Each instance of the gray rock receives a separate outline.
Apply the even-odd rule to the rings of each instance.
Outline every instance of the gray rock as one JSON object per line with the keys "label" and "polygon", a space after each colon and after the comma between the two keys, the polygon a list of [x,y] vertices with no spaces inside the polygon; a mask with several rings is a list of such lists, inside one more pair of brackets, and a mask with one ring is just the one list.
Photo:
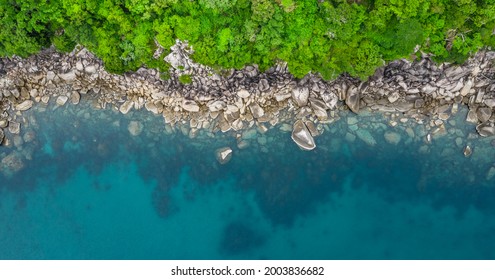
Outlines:
{"label": "gray rock", "polygon": [[268,81],[268,80],[265,79],[261,79],[259,83],[259,87],[258,85],[259,90],[263,92],[269,90],[267,89],[271,89],[270,88]]}
{"label": "gray rock", "polygon": [[307,105],[309,96],[309,89],[304,87],[305,88],[297,88],[292,91],[292,97],[298,106],[301,107]]}
{"label": "gray rock", "polygon": [[84,71],[89,74],[93,74],[96,73],[96,66],[92,65],[89,65],[85,67]]}
{"label": "gray rock", "polygon": [[473,85],[473,80],[471,79],[469,79],[465,84],[461,90],[460,93],[461,96],[464,96],[468,95],[468,94],[471,89]]}
{"label": "gray rock", "polygon": [[71,82],[75,80],[76,79],[76,75],[74,71],[69,71],[69,72],[57,75],[60,77],[60,78],[66,82]]}
{"label": "gray rock", "polygon": [[358,89],[353,85],[352,85],[348,88],[346,97],[345,102],[352,112],[356,113],[356,115],[359,111],[360,107],[360,93]]}
{"label": "gray rock", "polygon": [[468,113],[466,119],[467,122],[473,123],[477,124],[478,123],[478,119],[477,114],[475,110],[471,109]]}
{"label": "gray rock", "polygon": [[56,100],[56,104],[60,106],[66,105],[64,104],[68,101],[68,97],[64,95],[59,96]]}
{"label": "gray rock", "polygon": [[225,164],[230,161],[230,160],[232,156],[232,149],[229,147],[224,147],[216,150],[216,157],[219,163],[221,164]]}
{"label": "gray rock", "polygon": [[306,150],[312,150],[316,147],[315,142],[310,132],[302,120],[297,120],[294,124],[292,133],[291,137],[292,139],[301,149]]}
{"label": "gray rock", "polygon": [[131,121],[128,126],[128,130],[131,135],[133,136],[137,136],[141,134],[143,130],[143,125],[141,122],[135,121]]}
{"label": "gray rock", "polygon": [[242,98],[249,98],[250,94],[247,90],[243,89],[242,89],[237,92],[237,96],[241,97]]}
{"label": "gray rock", "polygon": [[479,120],[479,121],[484,122],[488,121],[490,118],[492,114],[492,112],[491,108],[483,107],[479,108],[478,108],[477,112],[477,116]]}
{"label": "gray rock", "polygon": [[209,109],[211,112],[215,112],[223,110],[227,107],[227,105],[224,101],[220,100],[213,100],[207,103],[208,110]]}
{"label": "gray rock", "polygon": [[251,104],[250,104],[249,108],[252,114],[255,119],[261,118],[265,114],[263,108],[257,103],[253,103]]}
{"label": "gray rock", "polygon": [[320,120],[324,120],[328,119],[327,108],[326,104],[322,101],[318,99],[313,98],[309,98],[309,100],[311,107],[313,110],[315,114]]}
{"label": "gray rock", "polygon": [[34,102],[31,100],[26,100],[20,103],[15,106],[15,109],[19,111],[24,111],[28,110],[32,107]]}
{"label": "gray rock", "polygon": [[184,100],[181,105],[182,108],[187,111],[192,112],[199,112],[199,108],[200,109],[196,102],[193,100]]}
{"label": "gray rock", "polygon": [[1,146],[5,137],[5,136],[4,132],[2,128],[0,128],[0,146]]}
{"label": "gray rock", "polygon": [[495,135],[495,128],[493,123],[486,122],[477,126],[476,129],[479,134],[484,137],[487,137]]}

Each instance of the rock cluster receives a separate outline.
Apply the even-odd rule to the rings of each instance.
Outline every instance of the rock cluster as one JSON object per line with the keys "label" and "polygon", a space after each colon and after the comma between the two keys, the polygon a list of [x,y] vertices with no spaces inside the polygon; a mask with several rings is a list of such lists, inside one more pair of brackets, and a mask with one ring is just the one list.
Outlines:
{"label": "rock cluster", "polygon": [[[278,126],[283,130],[293,130],[292,137],[298,146],[306,150],[315,148],[314,137],[320,134],[332,123],[340,118],[339,113],[348,110],[358,114],[365,108],[386,113],[393,119],[408,118],[420,123],[425,122],[431,132],[428,137],[445,132],[444,124],[461,104],[468,104],[469,110],[466,120],[477,124],[477,131],[482,136],[495,135],[495,68],[493,64],[495,52],[481,51],[461,66],[444,63],[437,65],[426,56],[415,62],[404,60],[394,61],[379,69],[365,82],[343,75],[332,81],[324,81],[317,75],[309,74],[302,79],[295,79],[288,71],[286,64],[280,63],[263,73],[255,66],[247,66],[240,70],[227,70],[217,73],[210,68],[194,63],[189,57],[192,51],[185,43],[178,41],[165,58],[172,66],[169,80],[161,80],[158,70],[141,68],[135,72],[122,75],[110,74],[104,70],[102,62],[84,48],[79,48],[68,54],[61,54],[50,48],[26,59],[16,57],[0,59],[0,140],[21,133],[22,113],[36,104],[53,102],[59,106],[79,103],[81,98],[91,98],[96,108],[112,108],[126,114],[132,110],[144,109],[162,117],[168,126],[187,130],[192,138],[200,129],[215,132],[233,133],[242,145],[244,131],[256,131],[263,134],[269,128]],[[374,144],[365,131],[358,130],[352,136]],[[139,123],[133,123],[128,127],[131,135],[139,135],[142,129]],[[180,84],[178,77],[185,74],[192,76],[192,84]],[[389,132],[385,138],[391,143],[398,143],[401,139]],[[358,125],[350,121],[350,128]]]}

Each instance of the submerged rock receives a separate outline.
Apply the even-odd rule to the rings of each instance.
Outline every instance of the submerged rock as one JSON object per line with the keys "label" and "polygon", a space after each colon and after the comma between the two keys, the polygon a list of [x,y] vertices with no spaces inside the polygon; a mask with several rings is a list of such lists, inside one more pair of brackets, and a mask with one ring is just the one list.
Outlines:
{"label": "submerged rock", "polygon": [[315,142],[310,132],[302,120],[297,120],[294,125],[291,137],[292,139],[301,149],[306,150],[312,150],[316,147]]}
{"label": "submerged rock", "polygon": [[131,121],[128,126],[128,130],[131,135],[133,136],[137,136],[141,134],[143,129],[143,126],[141,122],[135,121]]}
{"label": "submerged rock", "polygon": [[230,161],[230,160],[232,156],[232,149],[229,147],[224,147],[216,150],[216,157],[220,164],[225,164]]}
{"label": "submerged rock", "polygon": [[395,132],[386,131],[388,132],[385,132],[384,137],[387,142],[391,144],[396,145],[401,141],[401,135]]}
{"label": "submerged rock", "polygon": [[5,137],[5,136],[4,132],[2,128],[0,128],[0,146],[1,146]]}
{"label": "submerged rock", "polygon": [[21,156],[18,152],[12,152],[12,153],[3,158],[0,163],[0,169],[4,175],[8,176],[12,176],[15,173],[19,171],[23,168],[24,168],[24,163]]}

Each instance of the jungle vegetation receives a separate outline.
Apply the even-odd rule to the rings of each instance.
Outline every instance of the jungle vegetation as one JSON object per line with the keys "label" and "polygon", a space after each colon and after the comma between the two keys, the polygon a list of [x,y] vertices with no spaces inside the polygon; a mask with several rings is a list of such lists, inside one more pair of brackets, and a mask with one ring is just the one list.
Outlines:
{"label": "jungle vegetation", "polygon": [[263,71],[279,60],[286,61],[292,74],[299,78],[310,72],[319,73],[326,79],[331,79],[344,72],[364,79],[378,67],[391,60],[402,58],[414,59],[415,51],[431,53],[436,61],[461,62],[481,47],[495,47],[495,0],[267,0],[0,0],[0,56],[18,55],[26,57],[52,45],[62,51],[70,51],[78,44],[87,48],[103,60],[107,70],[117,73],[135,70],[142,66],[158,68],[165,73],[168,67],[162,58],[154,60],[155,40],[167,49],[178,39],[187,40],[194,50],[193,60],[217,68],[240,68],[248,64],[257,64]]}

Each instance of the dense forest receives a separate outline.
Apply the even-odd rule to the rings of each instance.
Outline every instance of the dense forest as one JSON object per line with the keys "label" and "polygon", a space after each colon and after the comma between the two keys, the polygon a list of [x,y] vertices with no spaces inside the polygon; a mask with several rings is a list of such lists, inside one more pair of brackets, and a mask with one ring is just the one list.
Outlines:
{"label": "dense forest", "polygon": [[155,40],[167,49],[178,39],[187,40],[194,50],[193,60],[217,68],[240,68],[248,64],[257,64],[263,71],[279,60],[287,61],[291,73],[300,78],[309,72],[319,73],[327,80],[345,72],[364,79],[385,62],[400,58],[414,59],[417,52],[431,53],[436,61],[448,61],[461,62],[480,47],[495,47],[495,0],[366,0],[360,1],[330,0],[0,0],[0,56],[18,55],[26,57],[52,45],[62,51],[70,51],[78,44],[87,48],[101,58],[109,71],[119,73],[134,70],[143,65],[165,71],[169,68],[162,59],[152,59],[156,47]]}

